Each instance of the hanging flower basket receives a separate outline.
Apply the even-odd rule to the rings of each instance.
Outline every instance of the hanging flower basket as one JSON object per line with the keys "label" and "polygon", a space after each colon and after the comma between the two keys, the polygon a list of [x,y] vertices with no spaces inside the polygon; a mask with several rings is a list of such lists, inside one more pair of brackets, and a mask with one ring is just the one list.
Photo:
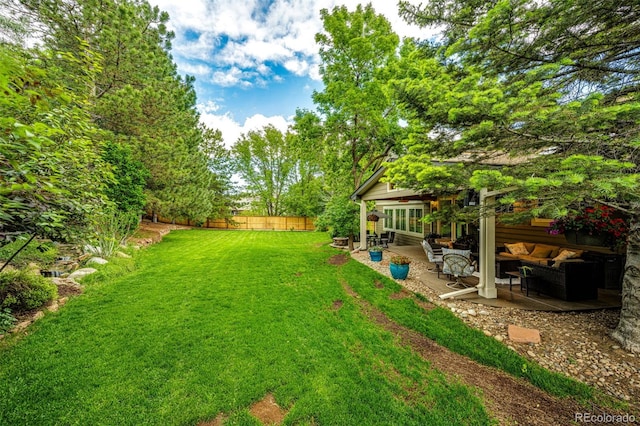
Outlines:
{"label": "hanging flower basket", "polygon": [[573,244],[580,245],[600,246],[609,247],[613,250],[625,245],[628,234],[628,227],[627,220],[612,208],[604,205],[599,205],[594,207],[588,207],[579,213],[560,218],[552,222],[547,230],[548,233],[552,235],[564,234],[567,241]]}
{"label": "hanging flower basket", "polygon": [[374,214],[371,214],[367,216],[367,220],[369,221],[376,222],[380,219],[379,218],[378,216]]}
{"label": "hanging flower basket", "polygon": [[598,234],[591,234],[584,232],[568,230],[564,234],[567,241],[572,244],[581,245],[608,247],[608,236],[605,234],[596,233]]}

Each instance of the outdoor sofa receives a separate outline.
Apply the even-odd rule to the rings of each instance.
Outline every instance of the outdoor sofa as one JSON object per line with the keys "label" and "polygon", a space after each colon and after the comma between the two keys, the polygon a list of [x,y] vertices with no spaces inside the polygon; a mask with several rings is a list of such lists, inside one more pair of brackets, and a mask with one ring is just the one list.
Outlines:
{"label": "outdoor sofa", "polygon": [[524,260],[521,265],[528,268],[527,273],[531,278],[529,291],[535,291],[556,298],[567,301],[574,301],[598,299],[598,278],[600,274],[599,268],[601,267],[600,262],[579,260],[569,260],[561,262],[556,266],[550,266],[535,262],[531,262]]}
{"label": "outdoor sofa", "polygon": [[601,274],[602,263],[584,259],[587,253],[583,250],[539,243],[517,242],[517,243],[504,243],[504,250],[499,250],[499,256],[502,262],[506,259],[516,259],[520,261],[520,266],[527,266],[530,285],[529,289],[561,300],[574,301],[597,299],[598,295],[599,278]]}

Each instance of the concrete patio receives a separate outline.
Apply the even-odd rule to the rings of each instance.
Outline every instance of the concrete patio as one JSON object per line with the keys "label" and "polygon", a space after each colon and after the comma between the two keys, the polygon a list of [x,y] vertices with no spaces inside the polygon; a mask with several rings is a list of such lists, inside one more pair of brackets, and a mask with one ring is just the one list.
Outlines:
{"label": "concrete patio", "polygon": [[[512,290],[510,292],[508,281],[500,280],[500,283],[496,282],[496,286],[498,295],[497,299],[491,299],[480,297],[477,293],[473,293],[456,297],[455,300],[462,300],[487,306],[500,307],[508,307],[529,310],[549,311],[560,312],[594,310],[612,308],[621,308],[621,297],[620,290],[599,289],[598,299],[578,302],[568,302],[531,291],[527,297],[521,289],[518,280],[514,279]],[[436,273],[421,272],[417,278],[439,295],[455,291],[445,285],[450,281],[447,276],[441,273],[439,279]],[[407,245],[399,246],[394,244],[389,246],[388,252],[407,256],[414,261],[429,264],[424,251],[421,246],[413,245]],[[464,282],[474,286],[478,284],[480,278],[474,277],[464,278]]]}

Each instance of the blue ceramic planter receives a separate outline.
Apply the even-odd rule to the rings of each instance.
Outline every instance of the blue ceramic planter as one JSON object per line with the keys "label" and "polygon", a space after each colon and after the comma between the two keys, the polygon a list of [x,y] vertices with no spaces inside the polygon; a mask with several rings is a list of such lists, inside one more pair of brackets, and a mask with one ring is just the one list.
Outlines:
{"label": "blue ceramic planter", "polygon": [[382,260],[382,252],[380,251],[369,251],[371,261],[378,262]]}
{"label": "blue ceramic planter", "polygon": [[411,265],[405,264],[398,264],[390,263],[390,271],[393,278],[403,280],[407,278],[409,271],[409,266]]}

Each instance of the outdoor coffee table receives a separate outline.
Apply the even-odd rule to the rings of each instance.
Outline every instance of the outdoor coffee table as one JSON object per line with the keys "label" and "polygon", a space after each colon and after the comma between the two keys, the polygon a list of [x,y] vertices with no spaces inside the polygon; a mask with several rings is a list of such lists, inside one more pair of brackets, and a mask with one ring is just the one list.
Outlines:
{"label": "outdoor coffee table", "polygon": [[[520,286],[521,292],[524,286],[526,296],[530,296],[529,295],[530,284],[534,284],[534,290],[536,289],[535,282],[531,282],[536,278],[530,276],[526,277],[523,277],[519,271],[506,271],[505,274],[509,276],[509,280],[510,292],[512,288],[512,278],[520,278]],[[528,278],[524,280],[523,278]],[[538,292],[539,295],[539,289]]]}
{"label": "outdoor coffee table", "polygon": [[[511,292],[512,290],[512,282],[513,278],[519,278],[520,280],[520,287],[522,291],[523,280],[521,279],[522,277],[519,271],[506,271],[505,274],[508,275],[509,279],[509,288]],[[526,294],[528,297],[528,285],[526,288]]]}
{"label": "outdoor coffee table", "polygon": [[512,257],[502,256],[498,254],[495,259],[496,278],[508,278],[507,271],[513,271],[517,269],[520,265],[520,260]]}

